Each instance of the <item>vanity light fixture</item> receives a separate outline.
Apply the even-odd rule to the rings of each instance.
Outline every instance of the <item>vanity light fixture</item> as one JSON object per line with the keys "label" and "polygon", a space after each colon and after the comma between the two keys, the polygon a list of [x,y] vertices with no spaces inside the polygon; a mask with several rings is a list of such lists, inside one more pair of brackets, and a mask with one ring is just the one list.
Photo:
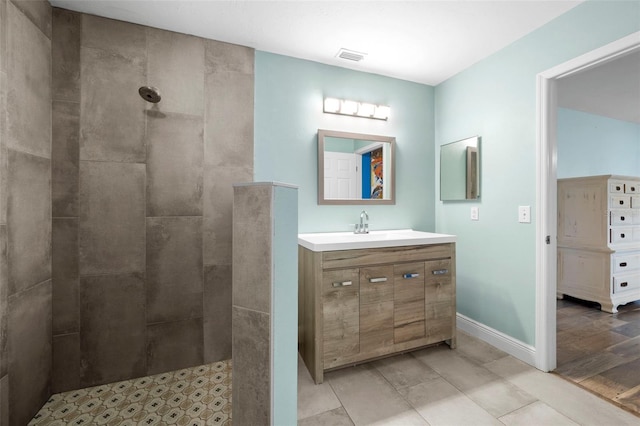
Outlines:
{"label": "vanity light fixture", "polygon": [[390,113],[390,107],[383,105],[376,105],[371,103],[351,101],[352,100],[343,100],[335,98],[325,98],[323,110],[326,113],[345,115],[384,120],[388,120]]}

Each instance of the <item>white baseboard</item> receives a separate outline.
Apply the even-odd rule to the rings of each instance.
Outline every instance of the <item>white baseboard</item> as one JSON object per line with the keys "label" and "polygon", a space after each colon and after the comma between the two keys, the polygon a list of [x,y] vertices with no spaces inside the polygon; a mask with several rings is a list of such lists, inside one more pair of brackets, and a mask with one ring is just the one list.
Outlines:
{"label": "white baseboard", "polygon": [[457,312],[457,328],[475,337],[480,339],[526,363],[535,367],[536,363],[536,352],[535,348],[501,332],[476,321]]}

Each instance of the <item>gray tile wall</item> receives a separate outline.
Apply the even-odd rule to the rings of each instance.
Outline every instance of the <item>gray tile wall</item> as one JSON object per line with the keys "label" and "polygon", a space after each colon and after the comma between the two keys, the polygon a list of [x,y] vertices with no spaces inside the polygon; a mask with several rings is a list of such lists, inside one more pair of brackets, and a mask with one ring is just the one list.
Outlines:
{"label": "gray tile wall", "polygon": [[51,69],[51,7],[47,1],[0,0],[0,425],[22,425],[27,423],[49,397],[52,366],[52,282],[51,251],[52,229],[51,178],[52,102]]}
{"label": "gray tile wall", "polygon": [[6,208],[6,137],[5,133],[6,129],[6,54],[6,35],[7,23],[6,14],[7,0],[0,0],[0,426],[5,426],[9,424],[8,409],[8,371],[7,348],[7,331],[8,277],[6,261],[7,253]]}
{"label": "gray tile wall", "polygon": [[269,424],[271,420],[272,382],[271,378],[273,338],[271,334],[271,324],[273,319],[271,309],[273,266],[272,258],[273,238],[272,216],[273,206],[273,186],[267,185],[255,185],[234,187],[233,224],[234,233],[232,306],[233,328],[232,342],[233,352],[233,420],[239,424]]}
{"label": "gray tile wall", "polygon": [[[52,47],[53,144],[52,148],[53,282],[53,360],[52,389],[56,392],[231,358],[231,243],[233,183],[253,180],[253,109],[254,51],[249,48],[53,8]],[[145,84],[160,89],[162,102],[153,105],[142,100],[136,91]]]}

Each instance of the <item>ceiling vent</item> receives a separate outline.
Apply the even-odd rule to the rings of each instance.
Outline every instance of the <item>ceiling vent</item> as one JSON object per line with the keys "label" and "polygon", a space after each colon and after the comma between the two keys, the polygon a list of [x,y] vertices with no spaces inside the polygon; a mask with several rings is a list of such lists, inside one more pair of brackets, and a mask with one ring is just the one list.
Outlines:
{"label": "ceiling vent", "polygon": [[336,55],[336,57],[341,59],[348,60],[354,62],[358,62],[362,61],[365,57],[367,53],[363,53],[343,48],[341,48]]}

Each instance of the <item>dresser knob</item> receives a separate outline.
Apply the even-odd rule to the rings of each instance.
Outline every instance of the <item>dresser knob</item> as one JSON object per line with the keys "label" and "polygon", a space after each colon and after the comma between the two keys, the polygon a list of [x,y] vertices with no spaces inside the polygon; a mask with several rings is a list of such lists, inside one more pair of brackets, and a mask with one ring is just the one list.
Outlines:
{"label": "dresser knob", "polygon": [[625,267],[627,266],[627,262],[622,262],[618,265],[621,267]]}
{"label": "dresser knob", "polygon": [[624,200],[620,200],[619,203],[620,205],[624,205]]}
{"label": "dresser knob", "polygon": [[636,191],[636,188],[632,186],[630,189],[633,193],[634,192]]}
{"label": "dresser knob", "polygon": [[621,189],[621,187],[620,186],[616,186],[616,191],[620,191]]}
{"label": "dresser knob", "polygon": [[625,221],[625,216],[621,216],[620,219],[621,221]]}
{"label": "dresser knob", "polygon": [[622,282],[620,285],[620,287],[626,287],[628,286],[628,282]]}
{"label": "dresser knob", "polygon": [[620,238],[625,238],[625,234],[623,233],[621,233],[620,236]]}

